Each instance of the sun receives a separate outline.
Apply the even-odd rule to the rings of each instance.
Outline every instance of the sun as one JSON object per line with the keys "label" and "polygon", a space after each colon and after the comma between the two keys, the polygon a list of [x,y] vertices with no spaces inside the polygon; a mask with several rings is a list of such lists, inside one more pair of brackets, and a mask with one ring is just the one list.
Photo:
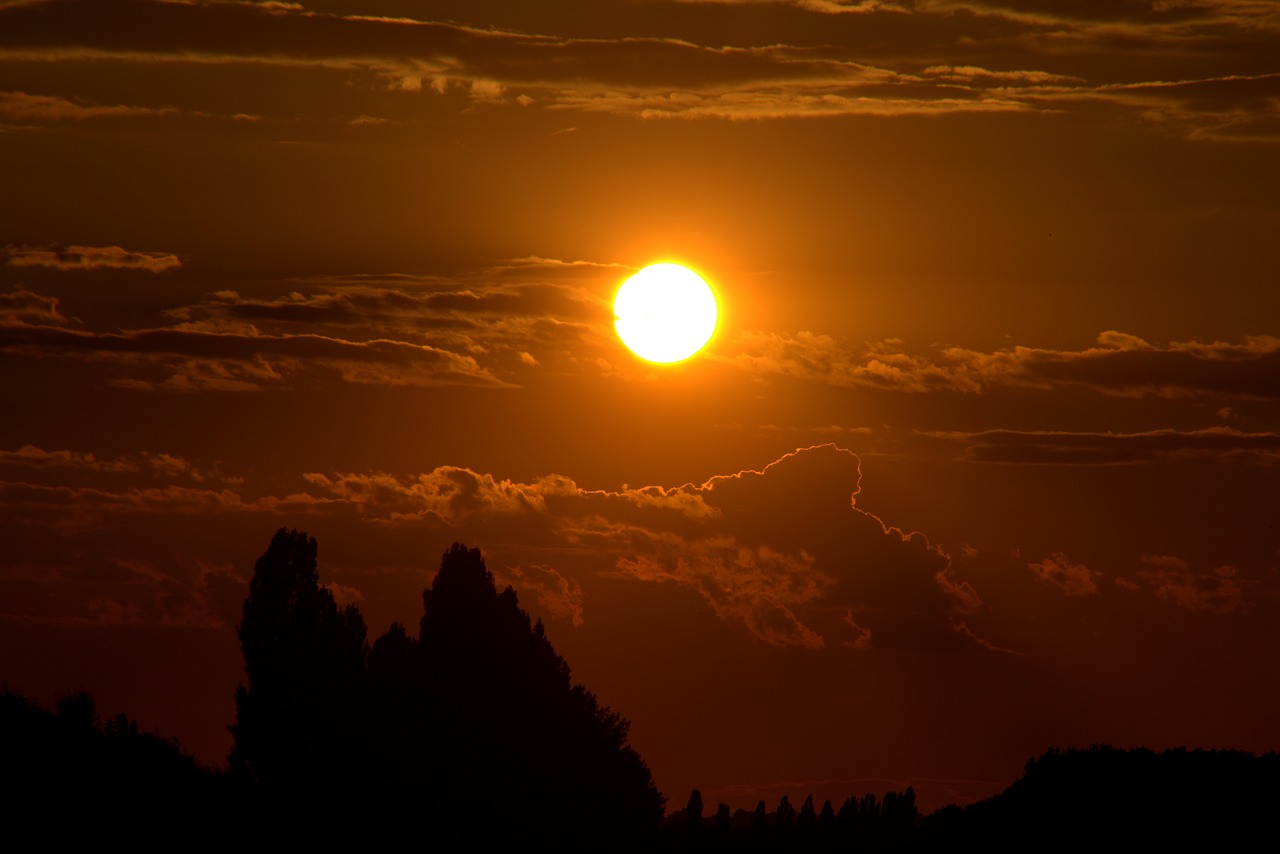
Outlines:
{"label": "sun", "polygon": [[645,267],[623,283],[615,297],[615,327],[622,342],[640,358],[654,363],[673,363],[689,358],[705,346],[716,329],[718,314],[717,301],[710,287],[698,274],[683,266],[672,263],[660,263]]}

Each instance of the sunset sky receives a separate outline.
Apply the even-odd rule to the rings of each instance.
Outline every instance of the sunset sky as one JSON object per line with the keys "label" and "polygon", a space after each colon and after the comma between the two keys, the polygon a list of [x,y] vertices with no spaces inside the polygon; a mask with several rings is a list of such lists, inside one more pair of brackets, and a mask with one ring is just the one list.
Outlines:
{"label": "sunset sky", "polygon": [[[0,681],[45,703],[65,689],[90,689],[104,714],[126,711],[212,764],[225,758],[242,660],[234,631],[253,565],[278,527],[302,528],[319,540],[321,580],[364,613],[373,639],[395,619],[416,628],[423,590],[453,540],[480,547],[500,585],[511,584],[580,680],[632,723],[631,739],[675,808],[698,786],[710,805],[916,787],[926,808],[994,793],[1048,746],[1280,748],[1280,3],[1263,0],[694,0],[446,1],[0,0]],[[629,274],[663,260],[698,270],[720,296],[721,326],[705,351],[673,367],[641,362],[614,335],[612,297]]]}

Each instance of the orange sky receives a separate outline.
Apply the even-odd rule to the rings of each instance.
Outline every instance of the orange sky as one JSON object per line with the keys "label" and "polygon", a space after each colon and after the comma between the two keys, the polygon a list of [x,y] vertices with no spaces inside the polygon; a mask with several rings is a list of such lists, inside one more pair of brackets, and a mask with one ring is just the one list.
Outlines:
{"label": "orange sky", "polygon": [[[394,619],[416,624],[422,590],[452,540],[480,546],[499,582],[513,585],[583,683],[634,723],[631,739],[676,807],[691,789],[749,809],[758,797],[835,797],[915,783],[925,807],[994,790],[1045,747],[1095,744],[1277,749],[1280,544],[1280,8],[1253,0],[982,2],[975,0],[541,3],[306,0],[301,3],[0,0],[0,679],[43,700],[80,686],[215,763],[225,754],[240,664],[234,629],[252,565],[278,526],[300,527],[319,539],[322,579],[361,608],[376,636]],[[725,315],[710,348],[687,364],[659,369],[635,359],[613,336],[611,296],[632,271],[659,259],[686,262],[716,286]]]}

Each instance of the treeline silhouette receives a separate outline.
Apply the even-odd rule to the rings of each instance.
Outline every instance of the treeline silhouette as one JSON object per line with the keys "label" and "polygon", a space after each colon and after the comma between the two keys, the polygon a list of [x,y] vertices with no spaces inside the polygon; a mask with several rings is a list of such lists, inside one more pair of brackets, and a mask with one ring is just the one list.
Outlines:
{"label": "treeline silhouette", "polygon": [[199,842],[236,844],[253,839],[317,846],[399,840],[447,851],[881,852],[1078,850],[1086,846],[1251,848],[1274,843],[1280,806],[1280,757],[1235,751],[1052,750],[1028,762],[1021,777],[997,797],[921,816],[912,790],[851,796],[839,806],[807,797],[798,809],[786,796],[770,811],[762,800],[754,810],[706,809],[699,791],[663,821],[664,801],[643,761],[627,742],[628,723],[571,680],[569,668],[508,588],[499,593],[478,551],[454,543],[426,591],[416,637],[398,623],[371,644],[357,607],[340,607],[318,578],[315,539],[281,528],[256,564],[238,630],[247,680],[237,689],[232,751],[226,769],[208,769],[184,753],[178,743],[142,730],[125,714],[101,721],[90,695],[66,694],[49,710],[5,688],[0,696],[0,813],[11,833],[36,829],[44,839],[111,838],[175,847]]}
{"label": "treeline silhouette", "polygon": [[731,815],[728,806],[720,802],[712,819],[705,817],[701,793],[694,789],[685,810],[669,817],[665,831],[666,850],[674,852],[1012,852],[1077,852],[1097,847],[1107,851],[1274,850],[1280,833],[1280,754],[1257,755],[1235,750],[1125,750],[1099,745],[1084,749],[1052,749],[1026,763],[1022,776],[999,795],[965,806],[946,806],[924,817],[916,809],[913,789],[886,793],[878,803],[874,795],[848,798],[838,811],[829,800],[817,811],[810,796],[798,812],[786,795],[771,814],[762,800],[749,817],[741,810]]}
{"label": "treeline silhouette", "polygon": [[762,799],[751,813],[742,810],[732,813],[727,803],[719,803],[713,816],[706,818],[700,790],[692,790],[686,809],[674,813],[665,824],[664,843],[668,852],[866,852],[911,850],[920,843],[920,815],[916,807],[914,790],[910,786],[903,792],[887,792],[880,800],[872,793],[848,797],[837,810],[828,799],[817,809],[811,795],[807,796],[798,810],[785,794],[771,813]]}

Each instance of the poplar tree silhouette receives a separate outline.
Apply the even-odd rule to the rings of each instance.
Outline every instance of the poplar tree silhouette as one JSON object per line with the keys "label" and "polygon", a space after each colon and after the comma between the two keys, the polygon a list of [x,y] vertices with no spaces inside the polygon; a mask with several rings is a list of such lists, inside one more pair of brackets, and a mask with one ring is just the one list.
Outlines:
{"label": "poplar tree silhouette", "polygon": [[729,805],[723,802],[719,802],[717,808],[715,816],[715,826],[717,833],[726,836],[732,832],[732,817]]}
{"label": "poplar tree silhouette", "polygon": [[418,639],[396,623],[370,646],[362,617],[354,605],[339,610],[330,592],[319,585],[314,538],[281,529],[257,563],[239,630],[248,681],[237,690],[232,766],[263,790],[262,802],[296,807],[337,797],[352,810],[333,814],[352,833],[371,819],[386,830],[398,826],[457,850],[546,843],[560,850],[624,850],[646,846],[662,815],[663,801],[644,762],[627,742],[628,721],[598,703],[592,692],[571,683],[568,665],[552,648],[540,621],[533,624],[510,587],[499,593],[479,551],[456,543],[446,551],[432,585],[424,591]]}
{"label": "poplar tree silhouette", "polygon": [[704,806],[700,790],[695,788],[691,792],[688,802],[685,809],[683,823],[686,830],[695,832],[703,830],[703,818]]}
{"label": "poplar tree silhouette", "polygon": [[316,562],[317,542],[302,532],[279,529],[256,564],[238,633],[244,656],[247,681],[236,690],[236,722],[230,727],[235,740],[230,762],[234,769],[271,788],[304,795],[321,786],[327,796],[355,791],[366,756],[366,627],[355,606],[339,609],[330,591],[319,586]]}
{"label": "poplar tree silhouette", "polygon": [[[550,645],[541,622],[532,623],[510,587],[499,594],[478,550],[455,544],[444,555],[439,573],[425,594],[420,639],[427,679],[437,700],[430,705],[433,727],[447,738],[447,748],[436,752],[437,771],[474,794],[467,802],[453,802],[452,821],[481,826],[485,801],[504,803],[508,823],[520,840],[541,839],[591,848],[596,839],[613,839],[612,845],[640,845],[661,819],[663,800],[638,754],[627,743],[628,722],[600,704],[589,690],[571,683],[569,667]],[[484,834],[493,838],[502,830],[487,822]]]}

